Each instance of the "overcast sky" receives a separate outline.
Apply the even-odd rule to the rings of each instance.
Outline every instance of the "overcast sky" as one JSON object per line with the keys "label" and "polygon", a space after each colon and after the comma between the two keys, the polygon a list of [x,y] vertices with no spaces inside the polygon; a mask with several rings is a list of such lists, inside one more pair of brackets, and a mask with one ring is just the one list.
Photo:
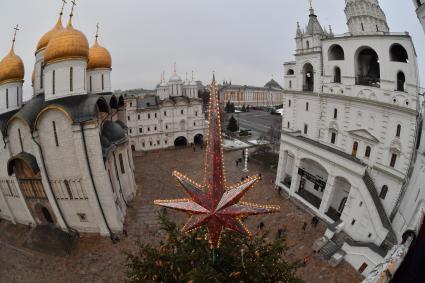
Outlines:
{"label": "overcast sky", "polygon": [[[195,71],[195,79],[208,83],[214,70],[219,81],[225,79],[240,84],[263,85],[273,76],[278,82],[282,83],[283,68],[282,63],[293,59],[295,30],[297,20],[304,26],[308,23],[308,0],[100,0],[78,0],[73,25],[85,33],[91,45],[93,43],[97,22],[101,24],[100,37],[101,44],[109,49],[113,57],[112,89],[153,88],[158,82],[162,71],[166,71],[166,79],[172,74],[173,63],[177,61],[177,71],[184,80],[186,72]],[[31,74],[34,62],[34,51],[39,38],[55,24],[61,5],[61,0],[0,0],[0,57],[5,56],[9,49],[14,25],[18,24],[21,28],[17,38],[16,53],[23,58],[26,70],[24,99],[31,97]],[[425,36],[414,12],[412,0],[379,0],[386,15],[392,32],[409,31],[416,46],[421,75],[425,70]],[[343,33],[347,31],[346,20],[344,12],[345,0],[314,0],[314,7],[320,23],[327,26],[331,24],[335,33]],[[66,21],[70,10],[69,4],[65,9]]]}

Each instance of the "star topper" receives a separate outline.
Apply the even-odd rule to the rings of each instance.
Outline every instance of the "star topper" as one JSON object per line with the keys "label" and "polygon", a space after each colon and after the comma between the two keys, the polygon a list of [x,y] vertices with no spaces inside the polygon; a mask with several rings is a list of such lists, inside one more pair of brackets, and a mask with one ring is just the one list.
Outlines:
{"label": "star topper", "polygon": [[156,200],[154,203],[161,206],[185,212],[190,214],[190,218],[182,229],[185,232],[190,232],[203,226],[207,226],[209,237],[209,241],[213,249],[219,247],[220,243],[220,237],[223,229],[228,229],[250,237],[251,233],[240,219],[248,216],[272,213],[276,212],[280,210],[280,206],[264,205],[260,205],[241,201],[242,198],[259,180],[257,176],[250,177],[239,183],[232,186],[227,186],[224,171],[222,137],[220,115],[220,108],[215,77],[213,75],[209,104],[209,116],[208,143],[205,152],[205,162],[204,183],[200,184],[180,173],[174,170],[173,175],[182,186],[189,198],[182,199],[160,200]]}

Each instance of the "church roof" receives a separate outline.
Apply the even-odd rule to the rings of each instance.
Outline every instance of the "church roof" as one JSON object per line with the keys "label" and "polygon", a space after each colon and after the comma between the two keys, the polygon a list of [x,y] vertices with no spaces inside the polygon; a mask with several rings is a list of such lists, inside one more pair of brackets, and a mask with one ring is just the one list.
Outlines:
{"label": "church roof", "polygon": [[91,94],[92,95],[81,95],[66,97],[54,100],[45,101],[44,94],[39,94],[30,100],[19,110],[10,115],[6,115],[4,114],[0,116],[0,124],[4,136],[7,132],[7,123],[13,119],[18,118],[26,122],[32,131],[35,129],[37,118],[42,110],[48,107],[57,107],[65,110],[74,123],[80,123],[92,120],[98,118],[98,111],[110,113],[110,107],[107,100],[103,96]]}
{"label": "church roof", "polygon": [[270,81],[266,83],[264,87],[269,88],[273,88],[282,90],[283,88],[273,79],[270,80]]}
{"label": "church roof", "polygon": [[316,15],[314,14],[314,10],[312,9],[310,9],[310,13],[309,20],[306,30],[305,34],[309,35],[324,34],[323,28],[322,27],[318,20]]}
{"label": "church roof", "polygon": [[113,121],[105,121],[102,128],[102,136],[108,140],[111,143],[116,145],[121,144],[127,141],[128,139],[126,134],[126,130],[119,124]]}

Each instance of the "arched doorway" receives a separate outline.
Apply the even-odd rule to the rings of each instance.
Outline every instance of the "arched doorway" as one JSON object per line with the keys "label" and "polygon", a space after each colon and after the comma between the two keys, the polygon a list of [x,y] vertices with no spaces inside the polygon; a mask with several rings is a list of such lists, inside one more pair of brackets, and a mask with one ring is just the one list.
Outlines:
{"label": "arched doorway", "polygon": [[199,145],[203,145],[203,136],[202,134],[198,134],[194,136],[194,144]]}
{"label": "arched doorway", "polygon": [[378,54],[370,47],[363,47],[358,50],[355,63],[356,63],[356,85],[363,85],[376,87],[380,87],[380,66]]}
{"label": "arched doorway", "polygon": [[336,177],[333,185],[335,189],[331,191],[333,192],[330,198],[330,203],[328,208],[326,208],[326,215],[335,221],[339,220],[345,208],[351,188],[350,182],[346,179],[342,177]]}
{"label": "arched doorway", "polygon": [[341,72],[340,68],[336,66],[334,69],[334,83],[341,83]]}
{"label": "arched doorway", "polygon": [[54,222],[52,217],[49,211],[46,207],[42,207],[41,210],[42,213],[46,222],[50,224],[53,224]]}
{"label": "arched doorway", "polygon": [[314,69],[311,63],[306,63],[303,68],[303,75],[304,79],[303,84],[303,91],[307,91],[312,92],[314,91]]}
{"label": "arched doorway", "polygon": [[398,71],[397,78],[397,91],[401,91],[404,92],[405,90],[405,77],[404,73],[400,71],[399,73]]}
{"label": "arched doorway", "polygon": [[137,150],[135,148],[135,145],[131,145],[131,150],[133,151]]}
{"label": "arched doorway", "polygon": [[40,170],[38,166],[36,158],[32,155],[26,152],[22,152],[8,160],[7,168],[10,176],[14,174],[16,176],[19,186],[28,208],[37,225],[41,225],[50,223],[54,224],[56,223],[55,218],[51,215],[50,211],[52,211],[50,203],[44,189],[41,178]]}
{"label": "arched doorway", "polygon": [[298,170],[298,174],[299,180],[298,189],[297,193],[304,199],[318,209],[320,207],[322,200],[328,177],[328,172],[322,165],[315,161],[311,159],[304,159],[300,161],[300,166]]}
{"label": "arched doorway", "polygon": [[177,138],[176,138],[174,142],[174,146],[177,147],[183,147],[187,146],[187,142],[188,143],[186,138],[182,136],[181,136]]}

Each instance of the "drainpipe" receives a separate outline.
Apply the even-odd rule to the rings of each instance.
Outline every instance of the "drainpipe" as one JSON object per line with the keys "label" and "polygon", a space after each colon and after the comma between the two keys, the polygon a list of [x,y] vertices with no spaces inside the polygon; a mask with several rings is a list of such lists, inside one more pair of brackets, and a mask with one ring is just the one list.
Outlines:
{"label": "drainpipe", "polygon": [[113,234],[106,219],[106,217],[102,206],[100,202],[100,201],[96,187],[93,176],[92,170],[88,156],[88,152],[87,147],[85,135],[83,123],[80,123],[80,127],[84,149],[87,165],[88,165],[89,173],[92,185],[94,189],[96,200],[100,208],[102,216],[107,228],[110,235],[111,240],[113,240]]}
{"label": "drainpipe", "polygon": [[[51,182],[48,171],[47,167],[45,165],[45,160],[43,152],[41,145],[37,142],[33,134],[33,132],[31,132],[31,137],[32,139],[39,149],[42,163],[42,165],[45,170],[46,176],[49,185],[50,187]],[[52,188],[51,190],[55,204],[57,207],[59,211],[61,217],[64,223],[67,230],[69,230],[69,226],[65,218],[57,200],[54,192]]]}

